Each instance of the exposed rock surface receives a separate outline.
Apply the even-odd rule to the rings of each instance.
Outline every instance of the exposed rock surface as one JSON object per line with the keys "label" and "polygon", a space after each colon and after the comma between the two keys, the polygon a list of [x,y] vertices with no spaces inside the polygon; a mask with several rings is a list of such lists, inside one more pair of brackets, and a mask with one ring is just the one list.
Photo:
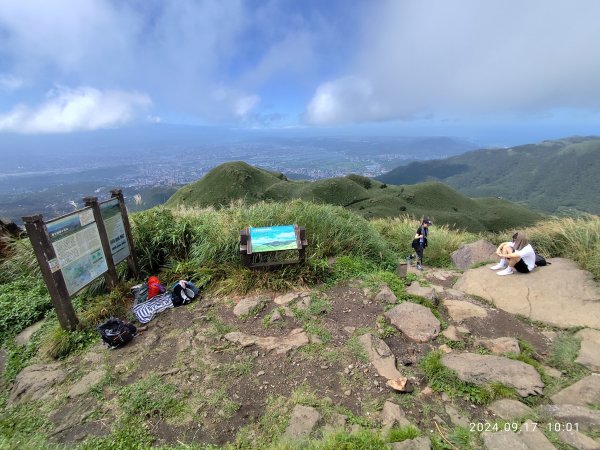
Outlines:
{"label": "exposed rock surface", "polygon": [[376,301],[382,303],[395,303],[397,302],[397,298],[396,296],[389,287],[390,286],[384,285],[379,291],[376,295],[374,299]]}
{"label": "exposed rock surface", "polygon": [[402,374],[397,370],[395,357],[385,342],[370,333],[367,333],[359,337],[359,341],[362,345],[368,356],[369,360],[375,368],[379,375],[389,380],[397,379],[402,377]]}
{"label": "exposed rock surface", "polygon": [[502,399],[492,402],[488,407],[493,413],[502,418],[506,420],[510,420],[522,417],[532,412],[531,408],[524,404],[516,400],[508,399]]}
{"label": "exposed rock surface", "polygon": [[461,340],[457,328],[453,325],[449,325],[443,332],[442,330],[442,335],[448,339],[448,340],[456,342]]}
{"label": "exposed rock surface", "polygon": [[440,333],[440,323],[428,307],[413,303],[405,302],[384,313],[386,317],[389,319],[391,323],[410,339],[416,342],[422,343],[427,342],[435,338]]}
{"label": "exposed rock surface", "polygon": [[321,418],[320,413],[313,407],[301,405],[296,405],[293,410],[288,426],[285,432],[285,437],[293,439],[300,439],[308,437]]}
{"label": "exposed rock surface", "polygon": [[600,372],[600,330],[584,329],[575,334],[576,336],[582,339],[581,346],[576,362],[583,365],[596,372]]}
{"label": "exposed rock surface", "polygon": [[451,259],[454,265],[459,269],[464,270],[469,268],[476,264],[493,260],[498,258],[495,254],[496,247],[487,240],[482,239],[475,242],[463,245],[451,254]]}
{"label": "exposed rock surface", "polygon": [[541,394],[544,386],[544,384],[538,372],[531,366],[525,363],[500,356],[484,355],[469,353],[456,354],[455,352],[443,355],[442,360],[443,364],[456,372],[461,380],[477,384],[485,384],[491,382],[499,382],[505,385],[515,388],[522,397],[533,395]]}
{"label": "exposed rock surface", "polygon": [[286,337],[260,337],[241,332],[232,332],[225,335],[225,339],[245,347],[256,345],[269,351],[274,351],[278,354],[284,354],[295,348],[308,344],[309,340],[308,336],[301,327],[293,330]]}
{"label": "exposed rock surface", "polygon": [[422,286],[417,282],[413,282],[406,288],[406,292],[411,295],[413,295],[429,299],[435,299],[435,290],[433,286]]}
{"label": "exposed rock surface", "polygon": [[495,354],[512,353],[516,354],[520,354],[520,348],[517,339],[512,337],[499,337],[501,338],[479,340],[478,342],[491,352]]}
{"label": "exposed rock surface", "polygon": [[391,388],[398,392],[409,393],[414,391],[414,387],[410,381],[407,377],[402,377],[392,380],[388,380],[386,384]]}
{"label": "exposed rock surface", "polygon": [[567,431],[563,430],[558,432],[559,437],[562,441],[578,450],[600,450],[600,443],[589,437],[579,432],[575,431]]}
{"label": "exposed rock surface", "polygon": [[554,404],[570,404],[591,407],[592,405],[600,403],[600,375],[593,374],[584,378],[559,392],[551,397]]}
{"label": "exposed rock surface", "polygon": [[274,302],[277,305],[282,306],[287,305],[296,300],[311,296],[309,292],[301,291],[291,292],[275,297]]}
{"label": "exposed rock surface", "polygon": [[421,436],[414,439],[406,440],[400,442],[396,442],[391,444],[391,450],[429,450],[432,448],[430,439],[425,436]]}
{"label": "exposed rock surface", "polygon": [[466,416],[455,407],[450,404],[445,404],[445,410],[449,417],[452,424],[456,426],[459,426],[467,428],[469,427],[469,418]]}
{"label": "exposed rock surface", "polygon": [[259,297],[247,297],[240,300],[233,309],[233,313],[238,317],[246,316],[255,308],[259,306],[261,301]]}
{"label": "exposed rock surface", "polygon": [[538,268],[528,274],[516,274],[506,277],[500,277],[486,267],[468,270],[463,274],[454,287],[470,295],[476,295],[491,301],[496,307],[514,314],[519,314],[531,319],[545,322],[563,328],[581,326],[600,329],[600,289],[595,282],[591,273],[582,270],[571,260],[560,258],[552,258],[552,265]]}
{"label": "exposed rock surface", "polygon": [[555,448],[546,437],[538,425],[533,423],[531,420],[528,420],[522,424],[518,433],[517,434],[529,449],[538,450],[555,450]]}
{"label": "exposed rock surface", "polygon": [[60,383],[65,379],[66,374],[60,363],[54,363],[52,364],[37,364],[25,368],[16,378],[8,399],[8,404],[15,404],[24,401],[32,401],[42,399],[48,395],[50,390],[55,384]]}
{"label": "exposed rock surface", "polygon": [[104,375],[104,370],[100,369],[101,370],[96,370],[89,373],[84,376],[77,382],[72,386],[67,395],[70,398],[76,397],[83,394],[87,393],[90,389],[101,381]]}
{"label": "exposed rock surface", "polygon": [[510,431],[502,431],[498,432],[484,432],[480,435],[483,438],[484,444],[486,450],[532,450],[522,441],[518,435]]}
{"label": "exposed rock surface", "polygon": [[44,321],[39,321],[21,331],[15,338],[15,343],[22,346],[27,344],[30,340],[33,335],[42,327]]}
{"label": "exposed rock surface", "polygon": [[407,426],[411,424],[406,417],[404,412],[400,406],[390,401],[386,401],[383,406],[380,416],[381,422],[384,427],[392,427],[396,425],[401,426]]}
{"label": "exposed rock surface", "polygon": [[590,409],[579,405],[561,404],[559,405],[545,405],[541,406],[539,412],[542,417],[550,417],[555,419],[560,422],[565,423],[579,423],[579,429],[585,431],[592,429],[600,429],[600,411]]}
{"label": "exposed rock surface", "polygon": [[445,300],[444,305],[447,309],[450,316],[454,321],[459,322],[472,317],[482,318],[487,316],[487,312],[485,308],[467,301],[457,300]]}

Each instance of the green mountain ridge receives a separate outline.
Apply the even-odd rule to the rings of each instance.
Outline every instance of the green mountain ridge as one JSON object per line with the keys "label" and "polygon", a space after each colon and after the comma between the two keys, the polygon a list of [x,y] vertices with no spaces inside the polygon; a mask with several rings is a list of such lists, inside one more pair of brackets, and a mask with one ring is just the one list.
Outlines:
{"label": "green mountain ridge", "polygon": [[600,188],[600,137],[571,137],[566,139],[555,140],[503,149],[490,149],[476,150],[442,160],[418,162],[399,167],[376,178],[382,182],[394,184],[413,183],[435,180],[447,183],[466,195],[476,197],[499,197],[521,202],[538,211],[555,214],[600,213],[600,204],[597,200]]}
{"label": "green mountain ridge", "polygon": [[359,175],[352,175],[314,181],[296,181],[287,179],[283,174],[270,172],[241,162],[229,162],[216,167],[199,180],[178,190],[165,204],[169,207],[221,207],[230,205],[234,201],[242,200],[250,204],[261,201],[285,203],[295,199],[340,206],[357,213],[366,218],[394,217],[405,215],[416,217],[429,216],[436,222],[473,231],[496,231],[530,225],[540,219],[541,215],[516,204],[496,198],[468,198],[441,182],[428,182],[415,185],[393,186]]}

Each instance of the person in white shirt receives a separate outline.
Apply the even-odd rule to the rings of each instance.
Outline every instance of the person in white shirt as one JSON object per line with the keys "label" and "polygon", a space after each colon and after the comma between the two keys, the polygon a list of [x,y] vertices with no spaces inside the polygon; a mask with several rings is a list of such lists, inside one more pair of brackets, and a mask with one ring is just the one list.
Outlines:
{"label": "person in white shirt", "polygon": [[534,250],[523,232],[518,232],[513,235],[513,242],[507,242],[500,245],[497,250],[496,254],[502,258],[499,263],[491,267],[492,270],[501,270],[496,274],[502,276],[511,274],[515,271],[522,273],[530,273],[535,267],[535,260],[536,258]]}

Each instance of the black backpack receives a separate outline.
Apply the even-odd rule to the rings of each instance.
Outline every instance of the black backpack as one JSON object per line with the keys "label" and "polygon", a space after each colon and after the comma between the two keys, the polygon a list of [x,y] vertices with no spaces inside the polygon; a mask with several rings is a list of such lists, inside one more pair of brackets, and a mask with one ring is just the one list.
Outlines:
{"label": "black backpack", "polygon": [[125,322],[118,318],[110,317],[106,322],[98,326],[97,328],[101,335],[103,341],[111,348],[117,348],[124,345],[133,339],[136,335],[137,328],[133,325]]}
{"label": "black backpack", "polygon": [[546,261],[546,259],[542,256],[538,254],[536,254],[535,263],[536,266],[540,267],[545,266],[551,264],[550,262]]}

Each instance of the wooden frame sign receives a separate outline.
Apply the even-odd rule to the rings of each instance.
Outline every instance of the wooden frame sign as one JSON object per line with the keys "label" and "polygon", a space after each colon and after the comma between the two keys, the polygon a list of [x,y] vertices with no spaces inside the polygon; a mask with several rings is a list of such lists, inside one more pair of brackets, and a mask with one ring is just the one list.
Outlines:
{"label": "wooden frame sign", "polygon": [[[266,227],[250,227],[240,231],[240,250],[243,262],[248,268],[276,266],[301,263],[305,262],[305,250],[308,245],[305,234],[305,228],[297,225],[298,224]],[[294,260],[256,262],[252,255],[263,254],[275,254],[276,252],[289,251],[292,250],[298,250],[298,259]]]}
{"label": "wooden frame sign", "polygon": [[118,282],[115,264],[127,259],[133,273],[137,276],[137,264],[132,242],[128,218],[121,190],[112,191],[112,199],[99,204],[96,197],[87,197],[83,199],[86,207],[73,212],[45,222],[41,215],[22,217],[25,227],[47,286],[61,326],[69,331],[76,328],[78,321],[70,299],[100,276],[104,276],[108,288],[114,288]]}

